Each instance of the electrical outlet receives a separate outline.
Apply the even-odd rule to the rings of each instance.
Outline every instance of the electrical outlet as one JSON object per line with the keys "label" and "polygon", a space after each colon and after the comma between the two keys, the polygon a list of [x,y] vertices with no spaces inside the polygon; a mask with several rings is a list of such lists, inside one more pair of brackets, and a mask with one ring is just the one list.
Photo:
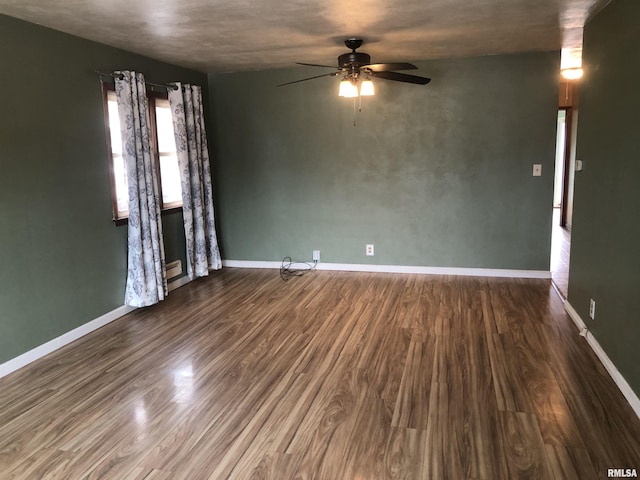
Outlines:
{"label": "electrical outlet", "polygon": [[320,250],[313,250],[313,252],[312,257],[313,261],[318,262],[320,261]]}
{"label": "electrical outlet", "polygon": [[365,251],[366,256],[374,256],[374,245],[372,244],[366,244]]}
{"label": "electrical outlet", "polygon": [[590,299],[590,303],[589,314],[590,318],[593,320],[595,319],[595,315],[596,303],[594,299]]}

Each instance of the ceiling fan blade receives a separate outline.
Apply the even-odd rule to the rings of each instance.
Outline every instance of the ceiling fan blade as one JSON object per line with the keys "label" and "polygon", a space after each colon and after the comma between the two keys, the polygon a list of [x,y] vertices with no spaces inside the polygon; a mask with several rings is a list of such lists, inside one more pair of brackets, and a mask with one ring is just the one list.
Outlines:
{"label": "ceiling fan blade", "polygon": [[384,71],[380,72],[371,72],[371,75],[377,78],[382,78],[388,80],[398,81],[402,82],[409,83],[424,85],[430,82],[431,80],[430,78],[422,77],[400,73],[389,71],[390,72]]}
{"label": "ceiling fan blade", "polygon": [[373,64],[367,65],[363,67],[375,72],[379,72],[399,70],[409,70],[418,69],[415,65],[408,63],[381,63],[379,64]]}
{"label": "ceiling fan blade", "polygon": [[276,87],[280,87],[283,86],[302,82],[318,78],[329,76],[335,76],[339,74],[341,72],[331,72],[331,73],[315,76],[302,79],[289,82],[277,85]]}
{"label": "ceiling fan blade", "polygon": [[326,65],[309,63],[296,62],[296,64],[305,66],[322,67],[337,69],[339,67]]}

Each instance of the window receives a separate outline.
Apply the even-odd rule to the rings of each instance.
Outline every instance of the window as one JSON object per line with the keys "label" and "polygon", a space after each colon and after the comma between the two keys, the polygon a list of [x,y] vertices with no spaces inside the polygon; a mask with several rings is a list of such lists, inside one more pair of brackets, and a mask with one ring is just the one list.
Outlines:
{"label": "window", "polygon": [[[179,210],[182,206],[182,195],[179,171],[170,106],[166,92],[148,91],[150,127],[152,136],[152,152],[158,174],[163,212]],[[107,137],[109,150],[111,155],[111,181],[113,216],[115,224],[125,224],[128,217],[128,193],[127,186],[128,180],[122,152],[122,143],[116,95],[113,83],[103,83],[103,95],[105,106],[105,122],[108,133]]]}

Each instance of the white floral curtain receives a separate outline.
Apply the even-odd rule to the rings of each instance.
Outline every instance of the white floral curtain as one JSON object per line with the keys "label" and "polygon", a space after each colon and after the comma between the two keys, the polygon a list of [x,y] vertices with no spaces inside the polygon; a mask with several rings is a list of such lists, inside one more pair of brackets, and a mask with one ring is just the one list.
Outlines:
{"label": "white floral curtain", "polygon": [[128,231],[128,260],[125,304],[137,307],[152,305],[164,299],[167,293],[167,287],[159,192],[157,174],[153,164],[150,141],[149,118],[144,75],[130,71],[115,72],[121,75],[122,79],[116,77],[115,84],[121,128],[124,160],[127,172],[129,204]]}
{"label": "white floral curtain", "polygon": [[169,100],[172,113],[178,160],[181,176],[183,211],[187,256],[187,272],[190,279],[208,275],[209,270],[222,268],[222,264],[216,235],[213,200],[212,181],[204,120],[201,90],[200,86],[176,83],[177,90],[169,90]]}

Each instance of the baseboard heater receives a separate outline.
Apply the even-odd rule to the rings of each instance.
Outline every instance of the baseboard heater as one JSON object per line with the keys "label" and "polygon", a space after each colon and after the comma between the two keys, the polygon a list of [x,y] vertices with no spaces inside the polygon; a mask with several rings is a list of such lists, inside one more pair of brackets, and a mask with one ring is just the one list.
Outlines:
{"label": "baseboard heater", "polygon": [[166,278],[169,279],[174,278],[182,274],[183,273],[181,260],[176,260],[166,264]]}

